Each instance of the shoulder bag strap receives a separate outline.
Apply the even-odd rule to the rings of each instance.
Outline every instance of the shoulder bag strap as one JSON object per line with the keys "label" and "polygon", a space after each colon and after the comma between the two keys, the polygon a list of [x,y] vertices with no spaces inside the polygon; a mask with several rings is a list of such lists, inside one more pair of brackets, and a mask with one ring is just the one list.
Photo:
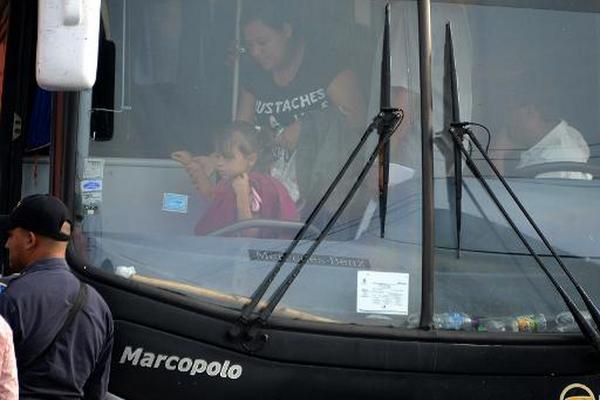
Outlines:
{"label": "shoulder bag strap", "polygon": [[49,344],[36,356],[25,364],[22,368],[26,368],[34,364],[41,359],[46,356],[48,352],[54,345],[57,339],[62,336],[63,332],[71,325],[75,317],[84,305],[87,298],[87,284],[80,282],[79,289],[75,302],[73,303],[65,320],[63,324]]}

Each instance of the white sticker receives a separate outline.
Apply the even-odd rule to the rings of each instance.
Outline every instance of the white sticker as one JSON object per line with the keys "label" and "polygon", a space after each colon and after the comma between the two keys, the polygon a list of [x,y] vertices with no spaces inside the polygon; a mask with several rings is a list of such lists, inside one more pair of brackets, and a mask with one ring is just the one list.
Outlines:
{"label": "white sticker", "polygon": [[162,210],[168,212],[187,213],[188,207],[188,196],[186,195],[174,193],[163,193],[163,201]]}
{"label": "white sticker", "polygon": [[408,315],[409,273],[365,271],[357,271],[357,313],[383,314],[400,315]]}
{"label": "white sticker", "polygon": [[82,202],[83,206],[88,207],[97,207],[102,201],[102,192],[85,192],[87,193],[82,193]]}
{"label": "white sticker", "polygon": [[103,179],[104,171],[104,159],[89,159],[85,160],[84,170],[83,177],[85,179]]}
{"label": "white sticker", "polygon": [[102,191],[103,185],[103,181],[99,179],[87,179],[81,181],[81,192],[83,193],[94,192],[98,192]]}

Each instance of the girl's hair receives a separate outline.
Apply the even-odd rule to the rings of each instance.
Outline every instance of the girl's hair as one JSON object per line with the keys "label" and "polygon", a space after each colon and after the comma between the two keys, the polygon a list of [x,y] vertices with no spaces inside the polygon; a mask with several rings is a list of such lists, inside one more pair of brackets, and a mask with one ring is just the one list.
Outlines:
{"label": "girl's hair", "polygon": [[259,21],[271,28],[279,31],[283,30],[285,24],[289,24],[292,29],[292,38],[297,40],[302,36],[300,28],[301,26],[299,15],[301,10],[296,10],[295,6],[298,2],[291,2],[283,0],[274,1],[272,0],[252,0],[254,1],[244,3],[243,15],[241,22],[241,26],[245,26],[254,21]]}
{"label": "girl's hair", "polygon": [[269,173],[271,165],[273,161],[273,133],[269,130],[247,122],[237,121],[225,127],[221,133],[217,136],[215,150],[225,157],[229,157],[234,149],[238,149],[246,158],[255,152],[257,161],[252,169],[264,173]]}

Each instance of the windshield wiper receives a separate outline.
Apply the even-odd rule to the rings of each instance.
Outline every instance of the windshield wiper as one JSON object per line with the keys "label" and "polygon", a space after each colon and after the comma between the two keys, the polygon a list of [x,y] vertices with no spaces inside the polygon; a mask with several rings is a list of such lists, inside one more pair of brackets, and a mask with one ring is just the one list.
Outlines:
{"label": "windshield wiper", "polygon": [[[445,126],[450,126],[461,121],[459,108],[456,66],[451,28],[449,21],[445,28],[444,68],[444,116]],[[460,258],[461,248],[462,202],[462,160],[460,148],[455,142],[453,148],[454,180],[454,198],[455,226],[457,258]]]}
{"label": "windshield wiper", "polygon": [[[455,124],[448,130],[454,143],[460,150],[465,158],[467,166],[483,187],[521,241],[556,289],[567,306],[580,329],[596,350],[600,351],[600,335],[597,329],[600,325],[600,312],[585,290],[574,277],[554,249],[510,186],[504,177],[496,167],[477,138],[467,126],[480,124],[467,122]],[[482,155],[486,163],[498,178],[503,186],[552,255],[568,278],[574,286],[589,312],[597,328],[594,328],[586,319],[566,291],[551,273],[545,264],[516,225],[487,182],[463,143],[463,137],[467,137]]]}
{"label": "windshield wiper", "polygon": [[[385,231],[385,226],[387,211],[387,206],[389,179],[390,146],[389,140],[385,140],[385,136],[390,127],[383,125],[380,130],[378,127],[379,141],[381,148],[379,155],[379,206],[380,228],[380,237],[384,239]],[[390,43],[390,37],[389,4],[386,4],[385,16],[381,65],[380,88],[380,110],[391,110],[391,95],[390,74],[391,66]]]}
{"label": "windshield wiper", "polygon": [[[387,57],[387,62],[382,59],[381,97],[380,112],[375,116],[348,158],[326,191],[278,261],[254,292],[249,303],[244,306],[236,323],[229,332],[229,337],[234,340],[240,340],[243,347],[249,351],[254,351],[261,347],[267,339],[266,335],[258,335],[258,328],[264,325],[287,290],[298,275],[303,266],[310,258],[314,251],[320,244],[346,207],[363,181],[378,155],[383,156],[389,161],[389,139],[401,123],[404,115],[402,110],[389,107],[390,74],[389,25],[390,7],[387,3],[385,10],[385,19],[382,58]],[[252,316],[264,295],[307,231],[367,141],[375,129],[379,134],[378,143],[359,175],[357,179],[340,205],[309,249],[301,258],[292,271],[275,291],[256,319],[250,320]],[[387,202],[387,173],[390,167],[380,163],[380,185],[379,189],[380,205]],[[380,220],[385,223],[385,211],[380,211]]]}
{"label": "windshield wiper", "polygon": [[[461,247],[462,188],[462,155],[464,155],[467,166],[478,180],[501,212],[506,220],[557,290],[572,314],[580,329],[596,349],[600,351],[600,333],[585,318],[565,290],[555,278],[518,228],[498,199],[474,162],[462,139],[467,137],[483,156],[487,164],[491,168],[513,200],[574,286],[585,304],[597,328],[600,327],[600,312],[589,296],[573,276],[511,188],[503,176],[495,166],[478,140],[467,126],[471,125],[483,127],[489,133],[488,129],[479,124],[461,122],[459,108],[456,64],[450,23],[446,23],[446,28],[444,62],[444,119],[446,126],[450,125],[449,131],[453,144],[454,180],[454,206],[455,210],[457,257],[460,257]],[[450,202],[453,196],[449,196]]]}
{"label": "windshield wiper", "polygon": [[450,170],[453,170],[453,185],[448,178],[446,187],[450,211],[454,210],[454,226],[452,226],[456,240],[456,256],[460,259],[461,247],[462,211],[462,193],[463,187],[462,180],[462,159],[460,149],[452,140],[447,137],[447,131],[453,124],[461,122],[458,94],[457,75],[453,41],[450,22],[447,22],[445,28],[443,91],[443,128],[441,132],[436,133],[434,141],[444,156],[445,160],[446,174],[450,174]]}

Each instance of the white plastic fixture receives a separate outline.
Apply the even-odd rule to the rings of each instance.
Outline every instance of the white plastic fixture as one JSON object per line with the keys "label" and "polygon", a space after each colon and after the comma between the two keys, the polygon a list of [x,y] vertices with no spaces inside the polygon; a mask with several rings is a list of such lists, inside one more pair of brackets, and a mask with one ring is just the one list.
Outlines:
{"label": "white plastic fixture", "polygon": [[90,89],[95,82],[97,66],[101,0],[39,0],[36,64],[36,78],[39,86],[47,90],[60,91],[72,91]]}

